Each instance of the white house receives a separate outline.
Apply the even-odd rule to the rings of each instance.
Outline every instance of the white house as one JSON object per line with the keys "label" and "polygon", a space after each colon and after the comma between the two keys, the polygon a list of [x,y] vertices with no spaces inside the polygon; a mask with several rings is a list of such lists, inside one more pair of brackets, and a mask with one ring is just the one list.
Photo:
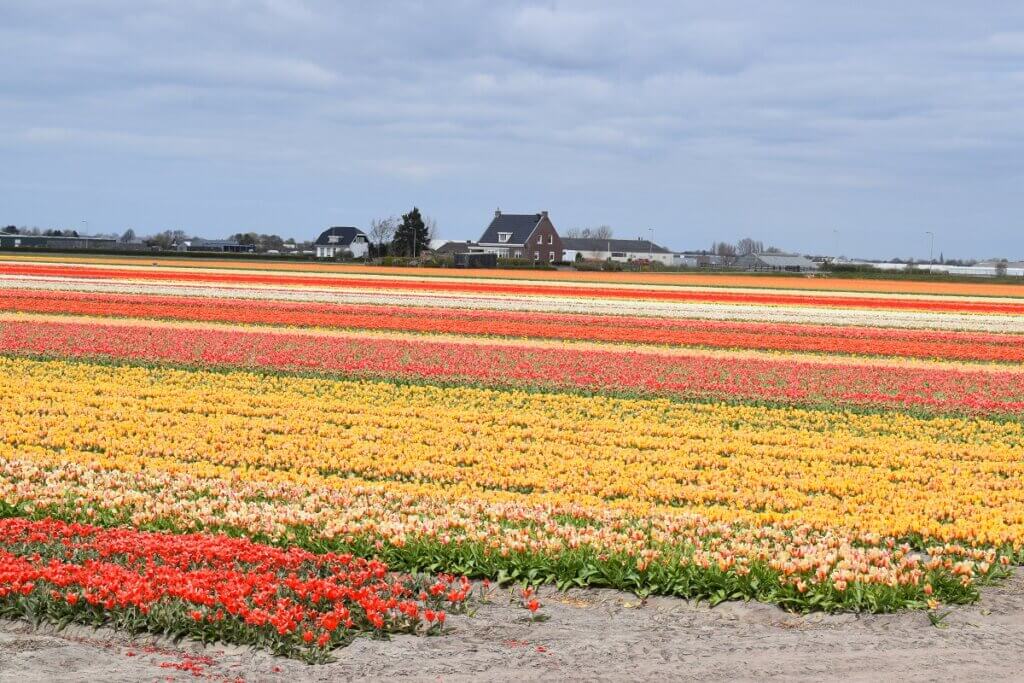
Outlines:
{"label": "white house", "polygon": [[367,237],[362,231],[354,227],[332,227],[320,234],[315,243],[316,258],[333,258],[337,256],[350,256],[354,258],[365,258],[369,250],[369,245]]}
{"label": "white house", "polygon": [[569,262],[587,260],[628,262],[633,261],[656,261],[669,266],[674,265],[674,253],[648,240],[607,239],[593,238],[563,238],[563,260]]}

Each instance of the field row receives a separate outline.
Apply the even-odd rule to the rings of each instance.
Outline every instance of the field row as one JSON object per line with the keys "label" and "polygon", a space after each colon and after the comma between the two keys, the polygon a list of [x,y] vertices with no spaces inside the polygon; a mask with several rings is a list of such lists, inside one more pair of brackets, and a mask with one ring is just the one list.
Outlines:
{"label": "field row", "polygon": [[734,352],[664,351],[611,347],[437,339],[422,337],[379,336],[363,333],[326,333],[133,321],[32,317],[0,319],[0,353],[216,365],[380,377],[512,387],[556,388],[622,394],[663,395],[681,399],[722,400],[907,409],[930,412],[1012,416],[1024,410],[1024,385],[1018,368],[954,366],[924,363],[916,365],[834,359],[811,361]]}
{"label": "field row", "polygon": [[550,313],[558,315],[594,315],[619,317],[641,317],[644,323],[656,318],[759,322],[769,324],[810,324],[844,328],[850,326],[1024,334],[1024,317],[993,314],[879,310],[848,308],[838,309],[796,306],[774,306],[605,299],[593,297],[563,297],[497,296],[406,291],[326,289],[253,285],[216,286],[181,282],[127,282],[112,280],[80,279],[71,277],[43,278],[19,276],[1,280],[5,291],[91,292],[112,295],[160,295],[186,297],[190,302],[217,299],[269,302],[273,301],[419,308]]}
{"label": "field row", "polygon": [[1023,298],[1024,293],[1019,285],[984,282],[957,282],[840,278],[811,278],[791,275],[701,273],[640,273],[530,270],[454,269],[428,270],[399,267],[372,267],[322,262],[279,262],[251,259],[180,258],[148,255],[140,258],[16,254],[0,256],[0,262],[33,263],[57,263],[68,265],[153,267],[184,270],[246,270],[269,273],[315,273],[350,276],[369,275],[414,278],[423,278],[425,273],[448,278],[466,279],[543,281],[549,283],[569,283],[610,284],[634,286],[676,286],[832,292],[882,293]]}
{"label": "field row", "polygon": [[797,306],[841,308],[1019,315],[1024,314],[1024,301],[1011,298],[894,296],[840,295],[833,293],[801,293],[752,290],[738,291],[722,288],[691,288],[627,287],[541,283],[506,282],[482,279],[471,281],[439,278],[431,279],[364,277],[335,278],[308,274],[276,274],[192,269],[187,271],[171,269],[143,268],[113,268],[9,263],[0,261],[0,276],[23,276],[49,278],[73,277],[81,279],[124,280],[143,282],[183,282],[213,284],[271,286],[358,290],[382,290],[392,292],[424,292],[507,296],[536,296],[602,298],[615,300],[739,304],[769,306]]}
{"label": "field row", "polygon": [[777,324],[767,334],[762,323],[683,319],[649,319],[637,317],[395,306],[277,301],[250,301],[243,299],[140,295],[115,295],[87,292],[53,292],[26,290],[0,290],[0,311],[70,314],[113,317],[150,318],[290,326],[442,333],[458,330],[459,334],[663,345],[869,355],[882,355],[959,360],[1011,362],[1024,362],[1024,335],[969,332]]}

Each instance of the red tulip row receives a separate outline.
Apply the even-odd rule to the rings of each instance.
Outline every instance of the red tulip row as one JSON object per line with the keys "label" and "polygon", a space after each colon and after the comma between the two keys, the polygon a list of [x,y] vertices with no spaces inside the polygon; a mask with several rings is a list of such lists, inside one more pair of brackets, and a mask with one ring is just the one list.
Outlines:
{"label": "red tulip row", "polygon": [[284,550],[221,535],[199,534],[179,535],[104,528],[49,520],[35,521],[15,518],[0,520],[0,615],[23,616],[27,613],[52,620],[104,624],[263,646],[276,652],[317,661],[357,632],[411,632],[441,629],[447,609],[460,609],[470,592],[468,580],[443,576],[425,583],[390,573],[384,563],[335,554],[318,555],[296,548]]}
{"label": "red tulip row", "polygon": [[685,290],[652,287],[634,288],[607,286],[582,287],[578,286],[486,281],[416,280],[409,278],[333,278],[320,276],[172,270],[155,270],[28,264],[0,262],[0,275],[24,275],[42,277],[219,283],[301,286],[335,289],[374,289],[394,291],[422,291],[597,298],[692,302],[812,306],[847,308],[1017,314],[1024,314],[1024,302],[984,301],[973,299],[926,299],[861,296],[830,296],[784,293],[736,292],[725,289]]}
{"label": "red tulip row", "polygon": [[469,382],[500,386],[527,386],[670,395],[679,397],[845,405],[861,405],[978,414],[1009,414],[1024,411],[1024,385],[1018,372],[827,362],[810,362],[727,354],[718,356],[541,346],[525,344],[456,342],[293,333],[257,329],[241,330],[172,327],[142,323],[127,325],[48,321],[9,321],[0,324],[0,353],[94,358],[99,357],[265,369],[314,371],[354,376]]}
{"label": "red tulip row", "polygon": [[342,304],[168,296],[132,295],[20,290],[0,290],[0,310],[245,323],[463,334],[754,349],[982,361],[1024,362],[1024,335],[902,329],[765,323],[619,316]]}

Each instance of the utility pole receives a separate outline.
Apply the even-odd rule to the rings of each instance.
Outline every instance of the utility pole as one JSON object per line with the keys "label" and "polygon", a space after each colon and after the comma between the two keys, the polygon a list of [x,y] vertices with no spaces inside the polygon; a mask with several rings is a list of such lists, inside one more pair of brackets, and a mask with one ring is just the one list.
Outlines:
{"label": "utility pole", "polygon": [[933,264],[934,260],[933,258],[934,244],[934,233],[931,231],[926,231],[925,235],[926,234],[930,236],[929,264]]}
{"label": "utility pole", "polygon": [[649,257],[649,261],[653,262],[653,228],[649,228],[650,237],[649,244],[649,251],[650,249]]}

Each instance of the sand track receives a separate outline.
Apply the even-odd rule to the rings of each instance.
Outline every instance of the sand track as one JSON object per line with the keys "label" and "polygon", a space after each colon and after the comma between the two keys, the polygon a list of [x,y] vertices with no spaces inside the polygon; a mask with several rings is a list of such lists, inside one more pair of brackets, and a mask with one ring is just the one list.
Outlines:
{"label": "sand track", "polygon": [[309,666],[236,647],[218,645],[208,647],[147,637],[133,639],[111,631],[74,627],[58,633],[45,626],[37,630],[25,622],[0,621],[0,681],[71,681],[204,680],[316,681],[408,678],[419,680],[628,680],[666,678],[673,680],[940,680],[1019,679],[1024,668],[1024,574],[1020,573],[1000,586],[985,589],[979,604],[952,609],[941,630],[932,626],[922,611],[888,615],[794,615],[760,603],[728,603],[713,609],[670,598],[652,598],[642,604],[632,595],[611,591],[542,592],[548,622],[528,623],[521,608],[509,607],[507,593],[498,592],[473,615],[452,618],[452,632],[444,637],[397,637],[389,641],[360,640],[337,652],[337,662],[323,666]]}

